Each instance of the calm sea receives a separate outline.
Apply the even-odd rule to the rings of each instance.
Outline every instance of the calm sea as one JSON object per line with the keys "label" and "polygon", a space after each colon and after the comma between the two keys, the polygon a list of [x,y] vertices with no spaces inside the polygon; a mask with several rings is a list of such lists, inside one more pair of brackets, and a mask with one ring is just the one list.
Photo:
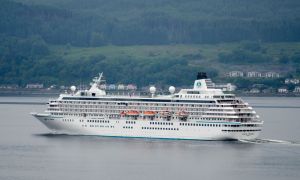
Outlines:
{"label": "calm sea", "polygon": [[[62,180],[66,179],[75,180],[91,180],[95,179],[108,180],[164,180],[168,179],[175,180],[208,180],[212,179],[249,180],[257,179],[270,180],[279,180],[300,179],[300,98],[243,98],[250,103],[265,122],[264,128],[259,140],[251,142],[227,141],[188,141],[112,138],[107,138],[91,136],[81,136],[51,135],[47,129],[39,122],[28,114],[32,112],[43,112],[47,106],[38,103],[47,102],[48,97],[0,97],[0,180]],[[24,104],[29,102],[34,102],[37,104]]]}

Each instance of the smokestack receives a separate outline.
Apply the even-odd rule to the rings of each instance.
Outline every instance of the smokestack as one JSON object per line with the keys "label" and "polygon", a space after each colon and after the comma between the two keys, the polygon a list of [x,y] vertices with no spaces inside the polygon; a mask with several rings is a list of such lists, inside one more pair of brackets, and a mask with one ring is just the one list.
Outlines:
{"label": "smokestack", "polygon": [[205,72],[198,72],[197,76],[197,80],[203,79],[207,79],[207,76]]}

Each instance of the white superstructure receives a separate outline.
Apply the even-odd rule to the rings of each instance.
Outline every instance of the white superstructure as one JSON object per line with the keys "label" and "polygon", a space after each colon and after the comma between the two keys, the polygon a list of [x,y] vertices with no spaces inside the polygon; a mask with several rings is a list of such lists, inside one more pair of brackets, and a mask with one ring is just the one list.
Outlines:
{"label": "white superstructure", "polygon": [[261,131],[263,123],[259,118],[255,111],[247,103],[231,94],[225,94],[222,90],[214,88],[211,80],[207,78],[205,73],[198,73],[197,79],[194,83],[193,89],[181,89],[177,94],[173,86],[169,87],[170,94],[162,96],[155,95],[156,87],[150,87],[151,96],[144,97],[140,96],[123,96],[107,95],[105,91],[99,88],[102,82],[102,73],[98,77],[94,79],[89,90],[81,91],[76,91],[76,87],[71,87],[72,93],[68,94],[61,94],[58,99],[50,100],[48,108],[44,114],[31,113],[51,130],[56,133],[83,135],[93,135],[117,137],[165,138],[170,139],[220,140],[237,139],[255,139]]}

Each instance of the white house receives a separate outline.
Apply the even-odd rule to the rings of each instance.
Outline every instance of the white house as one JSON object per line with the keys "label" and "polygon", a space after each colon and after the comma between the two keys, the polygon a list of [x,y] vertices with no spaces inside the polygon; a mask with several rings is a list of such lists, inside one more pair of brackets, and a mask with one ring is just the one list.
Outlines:
{"label": "white house", "polygon": [[119,90],[125,90],[125,85],[123,84],[119,84],[117,88]]}
{"label": "white house", "polygon": [[288,89],[284,87],[278,89],[278,93],[288,93]]}
{"label": "white house", "polygon": [[116,85],[114,84],[110,84],[108,87],[109,90],[115,90],[116,89]]}
{"label": "white house", "polygon": [[252,88],[250,91],[250,93],[257,94],[255,93],[260,93],[260,90],[256,88]]}
{"label": "white house", "polygon": [[137,86],[133,84],[128,84],[127,86],[127,90],[137,90]]}
{"label": "white house", "polygon": [[300,93],[300,87],[298,86],[297,85],[293,91],[295,93]]}
{"label": "white house", "polygon": [[280,74],[276,72],[266,72],[264,75],[265,78],[279,78],[280,76]]}
{"label": "white house", "polygon": [[247,72],[247,77],[252,78],[258,78],[262,77],[262,73],[261,72],[251,71],[252,72]]}
{"label": "white house", "polygon": [[299,84],[300,80],[298,79],[285,79],[285,84]]}
{"label": "white house", "polygon": [[34,84],[28,84],[27,83],[26,88],[31,89],[42,89],[43,88],[43,84],[40,84],[36,83]]}
{"label": "white house", "polygon": [[103,90],[107,89],[107,88],[106,84],[101,84],[100,87],[100,89],[105,89]]}
{"label": "white house", "polygon": [[218,89],[220,89],[224,91],[235,91],[236,90],[236,86],[230,83],[226,83],[228,84],[214,84],[214,87]]}
{"label": "white house", "polygon": [[232,71],[228,73],[228,76],[231,77],[243,77],[244,76],[244,72],[240,71]]}

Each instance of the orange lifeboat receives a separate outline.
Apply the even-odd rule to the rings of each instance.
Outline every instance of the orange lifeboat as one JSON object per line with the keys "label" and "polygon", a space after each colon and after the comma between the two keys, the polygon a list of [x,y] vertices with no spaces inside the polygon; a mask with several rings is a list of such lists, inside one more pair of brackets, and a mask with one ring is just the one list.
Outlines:
{"label": "orange lifeboat", "polygon": [[156,112],[152,111],[146,111],[142,114],[145,116],[155,116],[156,114]]}
{"label": "orange lifeboat", "polygon": [[124,112],[123,110],[120,114],[120,116],[124,117],[126,114],[125,110]]}
{"label": "orange lifeboat", "polygon": [[140,113],[138,111],[132,110],[125,113],[127,114],[125,115],[130,116],[139,116]]}

